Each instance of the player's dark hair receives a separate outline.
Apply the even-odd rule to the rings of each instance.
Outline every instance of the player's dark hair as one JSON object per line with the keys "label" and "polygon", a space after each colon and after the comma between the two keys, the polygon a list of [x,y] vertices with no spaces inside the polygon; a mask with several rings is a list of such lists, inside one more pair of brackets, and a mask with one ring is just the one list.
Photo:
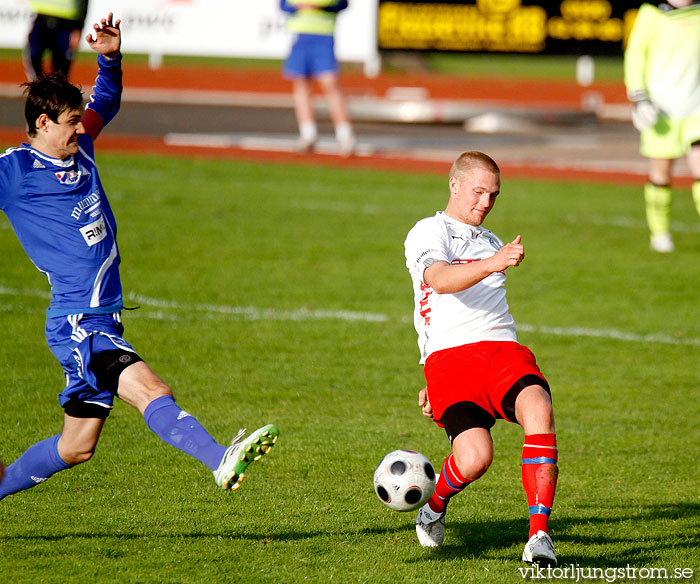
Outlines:
{"label": "player's dark hair", "polygon": [[60,115],[67,110],[80,109],[83,103],[83,96],[80,88],[70,83],[62,73],[51,73],[42,76],[32,81],[22,84],[26,98],[25,107],[25,118],[27,125],[27,132],[30,137],[36,136],[37,131],[36,122],[39,116],[45,113],[56,124]]}

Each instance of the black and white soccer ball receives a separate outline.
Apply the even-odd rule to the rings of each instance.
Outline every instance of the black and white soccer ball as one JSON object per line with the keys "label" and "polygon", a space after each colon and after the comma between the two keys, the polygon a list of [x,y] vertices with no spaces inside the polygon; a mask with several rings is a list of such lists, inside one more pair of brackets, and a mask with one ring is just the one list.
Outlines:
{"label": "black and white soccer ball", "polygon": [[411,450],[398,450],[388,453],[381,461],[374,472],[374,490],[381,501],[390,509],[403,512],[415,510],[425,504],[430,498],[435,490],[436,476],[434,469],[429,459],[419,452]]}

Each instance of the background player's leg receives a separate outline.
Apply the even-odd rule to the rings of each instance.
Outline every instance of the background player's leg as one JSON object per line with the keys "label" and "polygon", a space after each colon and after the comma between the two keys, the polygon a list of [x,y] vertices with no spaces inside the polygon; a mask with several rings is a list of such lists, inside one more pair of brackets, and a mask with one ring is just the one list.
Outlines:
{"label": "background player's leg", "polygon": [[692,187],[692,194],[695,206],[698,213],[700,216],[700,143],[694,143],[687,156],[688,164],[694,181]]}
{"label": "background player's leg", "polygon": [[649,159],[649,181],[645,186],[644,191],[647,221],[650,233],[650,245],[651,249],[660,253],[668,253],[674,251],[674,246],[670,230],[670,221],[672,200],[671,175],[673,160],[665,159]]}
{"label": "background player's leg", "polygon": [[73,57],[73,51],[70,45],[70,30],[60,29],[55,32],[51,48],[53,71],[61,73],[67,78]]}
{"label": "background player's leg", "polygon": [[330,114],[335,130],[336,139],[342,155],[348,156],[352,154],[355,148],[356,142],[353,130],[347,108],[345,97],[341,87],[338,75],[334,72],[326,72],[319,75],[317,79],[328,101]]}
{"label": "background player's leg", "polygon": [[318,133],[312,101],[312,89],[311,82],[308,78],[302,77],[295,77],[293,80],[293,99],[296,117],[300,135],[298,147],[298,151],[305,152],[310,151],[313,147],[318,137]]}

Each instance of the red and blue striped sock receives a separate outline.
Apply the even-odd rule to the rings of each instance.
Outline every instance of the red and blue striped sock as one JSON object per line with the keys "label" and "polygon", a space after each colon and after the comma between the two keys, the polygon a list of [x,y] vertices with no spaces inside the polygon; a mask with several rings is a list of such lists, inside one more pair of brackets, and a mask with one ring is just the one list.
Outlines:
{"label": "red and blue striped sock", "polygon": [[525,435],[522,457],[522,480],[528,503],[530,516],[530,537],[540,531],[548,532],[548,522],[554,499],[558,474],[556,433]]}
{"label": "red and blue striped sock", "polygon": [[448,458],[444,461],[435,491],[428,503],[431,509],[435,512],[440,513],[444,512],[448,502],[452,497],[460,492],[476,479],[467,479],[462,476],[454,460],[453,454],[450,454]]}

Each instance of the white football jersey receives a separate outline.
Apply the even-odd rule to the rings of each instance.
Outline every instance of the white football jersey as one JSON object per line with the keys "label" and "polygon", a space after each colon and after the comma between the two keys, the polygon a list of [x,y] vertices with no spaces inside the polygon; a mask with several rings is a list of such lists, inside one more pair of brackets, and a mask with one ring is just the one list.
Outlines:
{"label": "white football jersey", "polygon": [[487,258],[495,254],[503,245],[502,241],[487,229],[466,224],[439,212],[434,216],[420,220],[407,235],[405,242],[406,263],[413,281],[415,306],[414,313],[414,323],[418,336],[421,364],[433,352],[444,349],[482,341],[517,341],[515,325],[506,300],[505,273],[496,272],[466,290],[452,294],[438,294],[423,281],[424,270],[435,261],[442,261],[450,264],[467,263]]}

